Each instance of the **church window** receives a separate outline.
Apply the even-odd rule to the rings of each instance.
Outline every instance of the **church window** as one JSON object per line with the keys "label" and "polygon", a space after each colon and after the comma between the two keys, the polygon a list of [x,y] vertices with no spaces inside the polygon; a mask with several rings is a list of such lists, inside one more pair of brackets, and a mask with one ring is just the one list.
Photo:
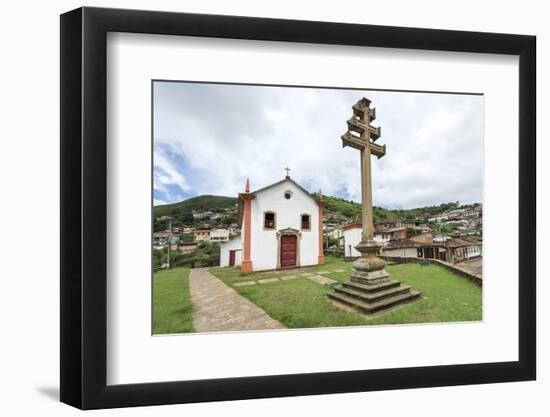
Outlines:
{"label": "church window", "polygon": [[304,214],[302,215],[301,216],[301,229],[305,230],[309,230],[310,228],[310,215]]}
{"label": "church window", "polygon": [[284,195],[285,199],[290,199],[292,196],[292,192],[287,190],[288,191],[285,191]]}
{"label": "church window", "polygon": [[264,215],[264,228],[267,229],[275,229],[275,213],[271,212],[265,212]]}

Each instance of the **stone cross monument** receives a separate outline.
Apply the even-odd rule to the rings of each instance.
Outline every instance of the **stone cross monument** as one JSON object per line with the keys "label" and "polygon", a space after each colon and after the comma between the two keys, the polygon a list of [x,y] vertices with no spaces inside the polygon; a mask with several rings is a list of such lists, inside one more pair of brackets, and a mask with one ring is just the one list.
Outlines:
{"label": "stone cross monument", "polygon": [[386,152],[386,147],[374,143],[381,137],[381,128],[371,126],[371,122],[376,119],[376,112],[374,108],[370,108],[371,101],[366,98],[361,98],[353,107],[353,116],[347,121],[348,131],[341,138],[344,147],[348,146],[360,150],[361,168],[362,212],[362,241],[355,247],[362,256],[352,264],[357,274],[371,281],[390,276],[384,270],[385,262],[377,256],[380,252],[381,246],[374,240],[373,233],[372,183],[371,166],[371,155],[375,155],[378,159],[384,156]]}
{"label": "stone cross monument", "polygon": [[353,116],[347,121],[348,131],[341,138],[344,147],[348,146],[360,150],[361,164],[362,223],[362,240],[355,248],[362,255],[353,262],[353,270],[350,281],[336,287],[334,293],[328,293],[329,297],[340,304],[344,304],[368,314],[389,308],[393,306],[418,299],[422,295],[396,280],[392,280],[384,268],[386,263],[379,256],[382,246],[374,240],[374,232],[372,196],[371,155],[375,155],[378,159],[386,155],[386,146],[374,143],[380,138],[381,132],[380,127],[373,127],[370,123],[376,119],[376,110],[370,107],[371,101],[366,98],[362,98],[352,106]]}

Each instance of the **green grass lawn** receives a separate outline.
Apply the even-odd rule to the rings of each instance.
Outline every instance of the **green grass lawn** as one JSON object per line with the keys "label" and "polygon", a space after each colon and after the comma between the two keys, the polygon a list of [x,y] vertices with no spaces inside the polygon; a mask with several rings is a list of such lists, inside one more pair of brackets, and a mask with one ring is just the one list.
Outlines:
{"label": "green grass lawn", "polygon": [[155,273],[153,279],[153,334],[184,333],[193,332],[192,317],[192,305],[189,290],[189,269],[183,268],[176,268],[169,270]]}
{"label": "green grass lawn", "polygon": [[476,284],[438,265],[422,266],[416,263],[392,265],[386,266],[386,271],[391,274],[393,278],[399,280],[403,283],[411,286],[422,293],[423,298],[417,302],[372,320],[371,324],[423,323],[433,322],[478,321],[482,320],[482,288]]}
{"label": "green grass lawn", "polygon": [[[269,315],[289,328],[333,327],[359,325],[418,323],[461,321],[478,321],[482,319],[482,291],[479,286],[437,265],[421,266],[415,263],[386,266],[386,270],[392,277],[422,292],[423,298],[418,302],[404,306],[377,317],[372,318],[336,307],[329,300],[326,294],[334,290],[329,286],[323,286],[304,278],[282,281],[261,285],[234,287],[235,282],[247,281],[298,274],[294,271],[241,274],[236,268],[211,268],[211,272],[244,296],[266,311]],[[329,258],[326,265],[304,268],[301,272],[331,271],[345,268],[345,272],[334,272],[324,275],[340,282],[349,280],[351,264],[336,258]]]}
{"label": "green grass lawn", "polygon": [[[276,277],[279,278],[290,275],[295,275],[301,273],[315,273],[319,271],[323,271],[330,270],[330,271],[342,269],[351,270],[351,263],[345,262],[340,258],[331,256],[327,256],[327,263],[324,265],[318,265],[296,269],[271,271],[252,273],[241,273],[239,268],[225,267],[218,267],[210,268],[209,271],[221,279],[227,284],[232,285],[239,282],[272,278]],[[346,275],[349,279],[349,274]]]}

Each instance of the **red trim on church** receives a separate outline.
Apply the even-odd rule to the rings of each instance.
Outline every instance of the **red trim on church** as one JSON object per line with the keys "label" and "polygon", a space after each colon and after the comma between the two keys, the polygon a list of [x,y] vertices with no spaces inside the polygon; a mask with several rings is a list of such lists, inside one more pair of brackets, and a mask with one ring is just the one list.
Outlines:
{"label": "red trim on church", "polygon": [[317,202],[318,204],[318,234],[319,232],[318,241],[318,264],[325,264],[325,259],[323,247],[324,236],[323,235],[323,204],[322,193],[320,190],[319,195]]}
{"label": "red trim on church", "polygon": [[243,224],[244,224],[243,247],[243,257],[241,265],[241,272],[252,272],[251,247],[251,202],[255,195],[250,193],[250,185],[248,177],[247,179],[245,193],[240,193],[240,198],[242,198],[244,205],[244,219]]}

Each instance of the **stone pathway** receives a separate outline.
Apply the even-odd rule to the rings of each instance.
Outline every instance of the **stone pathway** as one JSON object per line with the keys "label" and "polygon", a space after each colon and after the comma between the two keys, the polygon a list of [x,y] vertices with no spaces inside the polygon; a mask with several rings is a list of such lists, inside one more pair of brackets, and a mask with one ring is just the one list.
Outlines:
{"label": "stone pathway", "polygon": [[[334,271],[327,270],[319,271],[315,273],[307,272],[301,272],[295,275],[285,275],[278,277],[265,278],[263,279],[238,282],[234,284],[235,287],[250,286],[260,284],[260,285],[283,281],[291,280],[299,278],[306,278],[312,281],[322,285],[330,285],[339,282],[331,278],[325,277],[324,275],[336,272],[342,272],[346,270],[340,269],[338,270],[332,270]],[[271,273],[276,274],[279,272],[277,271],[271,271]]]}
{"label": "stone pathway", "polygon": [[205,269],[192,269],[189,276],[189,280],[191,299],[194,307],[193,316],[193,326],[197,332],[231,331],[280,329],[285,328],[282,324],[270,317],[267,313],[250,301],[239,294]]}
{"label": "stone pathway", "polygon": [[306,278],[308,279],[319,284],[324,285],[329,285],[337,283],[338,281],[335,280],[330,278],[319,275],[313,275]]}

